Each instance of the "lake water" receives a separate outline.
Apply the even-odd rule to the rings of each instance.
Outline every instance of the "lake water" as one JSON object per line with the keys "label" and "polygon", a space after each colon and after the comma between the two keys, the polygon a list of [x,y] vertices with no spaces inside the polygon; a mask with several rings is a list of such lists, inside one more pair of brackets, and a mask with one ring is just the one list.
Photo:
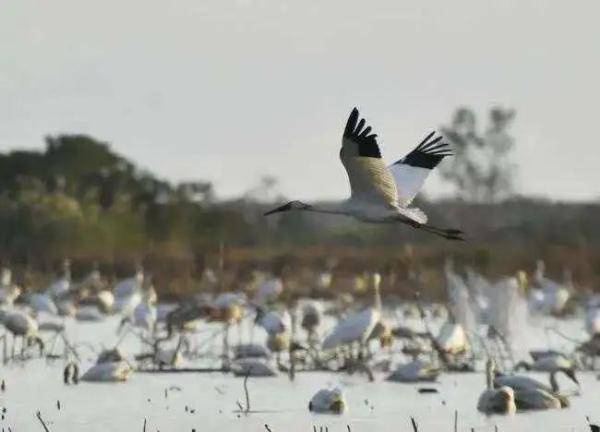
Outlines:
{"label": "lake water", "polygon": [[[272,432],[295,431],[312,431],[314,426],[327,426],[330,432],[347,431],[348,424],[353,432],[412,431],[410,416],[414,417],[421,431],[453,431],[454,411],[458,411],[458,430],[493,431],[497,425],[499,431],[587,431],[586,414],[600,423],[600,384],[594,373],[581,373],[581,396],[571,397],[571,408],[534,413],[487,417],[477,412],[476,403],[485,383],[483,373],[443,374],[435,386],[440,392],[436,394],[419,394],[416,388],[424,386],[384,382],[385,374],[377,374],[375,382],[367,382],[366,376],[313,372],[299,373],[293,383],[284,375],[272,378],[249,378],[249,385],[252,414],[238,414],[236,401],[244,402],[243,379],[220,373],[151,374],[135,372],[127,383],[81,383],[75,386],[65,386],[62,381],[63,361],[30,360],[24,364],[11,364],[1,369],[0,378],[6,381],[6,391],[0,394],[0,406],[7,408],[0,426],[15,432],[44,430],[35,415],[38,409],[51,431],[124,431],[142,431],[145,418],[147,431],[266,431],[265,423]],[[69,337],[73,341],[109,346],[117,340],[116,329],[118,321],[113,317],[101,323],[77,323],[67,319]],[[340,416],[316,415],[308,412],[307,403],[316,391],[327,386],[338,386],[343,389],[349,406],[348,412]],[[566,348],[564,340],[547,335],[539,323],[528,332],[533,348]],[[553,323],[569,334],[580,334],[582,325],[580,321]],[[139,351],[141,342],[129,337],[122,346],[129,355]],[[82,372],[92,363],[96,354],[83,348]],[[531,374],[546,382],[547,374]],[[208,325],[204,337],[216,328]],[[215,349],[220,345],[220,339],[215,339]]]}

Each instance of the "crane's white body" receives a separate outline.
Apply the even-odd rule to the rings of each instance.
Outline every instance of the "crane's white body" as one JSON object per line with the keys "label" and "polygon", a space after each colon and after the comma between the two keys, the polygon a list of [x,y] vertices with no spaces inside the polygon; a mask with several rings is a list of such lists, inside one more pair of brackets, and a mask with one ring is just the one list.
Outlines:
{"label": "crane's white body", "polygon": [[380,312],[373,308],[369,308],[360,312],[352,314],[340,322],[325,339],[321,347],[326,350],[332,349],[357,342],[365,343],[381,317]]}

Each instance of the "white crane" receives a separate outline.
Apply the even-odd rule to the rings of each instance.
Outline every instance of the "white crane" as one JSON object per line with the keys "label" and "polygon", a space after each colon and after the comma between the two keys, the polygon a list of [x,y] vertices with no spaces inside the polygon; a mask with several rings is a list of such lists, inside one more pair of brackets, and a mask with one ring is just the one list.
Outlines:
{"label": "white crane", "polygon": [[541,298],[541,306],[544,312],[552,314],[561,314],[564,310],[570,297],[570,293],[568,287],[569,283],[565,284],[561,284],[550,279],[545,276],[545,262],[539,259],[536,264],[536,270],[534,274],[534,278],[537,285],[543,294]]}
{"label": "white crane", "polygon": [[523,332],[527,325],[527,305],[523,295],[524,290],[527,283],[527,278],[525,272],[519,271],[516,275],[503,278],[494,284],[493,288],[489,290],[489,306],[488,323],[493,334],[498,334],[504,338],[511,346],[515,343],[515,339]]}
{"label": "white crane", "polygon": [[347,403],[343,394],[339,388],[332,389],[334,390],[326,389],[320,390],[313,396],[308,405],[309,411],[318,413],[341,414],[346,410]]}
{"label": "white crane", "polygon": [[380,274],[373,274],[374,302],[373,306],[356,313],[350,315],[339,323],[325,339],[321,347],[326,350],[333,349],[342,346],[358,343],[362,345],[366,342],[377,324],[381,319],[381,300],[379,290]]}
{"label": "white crane", "polygon": [[488,414],[511,414],[516,412],[516,408],[514,390],[510,387],[506,386],[502,386],[498,389],[493,389],[493,383],[495,364],[491,358],[486,363],[486,390],[480,395],[477,406],[477,409],[482,412]]}
{"label": "white crane", "polygon": [[359,119],[359,112],[355,107],[349,116],[343,136],[340,158],[347,172],[351,189],[351,197],[339,204],[329,206],[308,204],[298,201],[293,201],[269,211],[265,215],[287,211],[306,211],[350,216],[365,222],[380,223],[403,223],[411,226],[451,240],[464,240],[462,231],[454,229],[442,229],[427,224],[428,219],[423,211],[415,207],[410,207],[411,203],[422,187],[431,170],[435,168],[444,157],[451,155],[449,145],[440,141],[442,137],[433,138],[436,132],[430,133],[415,149],[389,167],[385,165],[376,139],[377,135],[371,133],[371,126],[365,127],[365,119]]}

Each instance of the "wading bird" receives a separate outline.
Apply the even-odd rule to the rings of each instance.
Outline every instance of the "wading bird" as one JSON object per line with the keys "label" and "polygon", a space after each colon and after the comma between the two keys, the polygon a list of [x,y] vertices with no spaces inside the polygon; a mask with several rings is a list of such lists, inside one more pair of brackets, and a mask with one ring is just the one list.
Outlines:
{"label": "wading bird", "polygon": [[488,414],[510,414],[516,412],[515,397],[514,392],[512,388],[507,386],[503,386],[498,389],[493,389],[493,383],[495,364],[492,359],[488,359],[486,366],[486,389],[480,396],[478,402],[477,409],[482,412]]}
{"label": "wading bird", "polygon": [[441,141],[441,136],[434,138],[435,132],[430,133],[415,149],[389,167],[385,165],[376,139],[377,135],[371,133],[371,126],[365,127],[365,119],[359,119],[359,112],[355,107],[349,116],[343,136],[340,158],[347,172],[351,189],[351,197],[339,204],[326,206],[307,204],[300,201],[293,201],[269,211],[265,215],[287,211],[304,211],[335,214],[350,216],[365,222],[380,223],[403,223],[450,240],[464,240],[462,231],[454,229],[442,229],[427,224],[428,219],[423,211],[410,205],[421,188],[429,174],[440,162],[443,158],[452,154],[448,144]]}
{"label": "wading bird", "polygon": [[330,350],[338,347],[351,345],[357,343],[360,345],[361,351],[375,327],[381,319],[381,313],[382,307],[379,289],[380,279],[380,275],[376,273],[372,275],[373,280],[374,298],[373,306],[347,316],[344,320],[340,321],[324,340],[322,346],[323,350]]}

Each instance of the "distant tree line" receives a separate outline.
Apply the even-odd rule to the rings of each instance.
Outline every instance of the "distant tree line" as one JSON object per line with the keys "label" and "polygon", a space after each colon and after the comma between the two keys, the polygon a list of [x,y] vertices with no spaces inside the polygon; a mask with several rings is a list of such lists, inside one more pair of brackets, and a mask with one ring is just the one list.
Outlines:
{"label": "distant tree line", "polygon": [[406,227],[362,224],[348,219],[312,214],[294,213],[268,218],[261,216],[265,209],[285,198],[278,196],[276,179],[266,177],[236,200],[219,200],[211,183],[203,180],[175,184],[159,178],[113,151],[108,144],[85,135],[62,135],[47,137],[44,151],[14,151],[0,155],[0,261],[46,271],[65,257],[89,263],[93,261],[117,264],[153,257],[156,266],[183,263],[183,272],[195,278],[209,261],[216,266],[215,256],[227,249],[229,260],[247,261],[297,256],[323,264],[334,254],[358,254],[364,261],[383,268],[405,258],[406,247],[412,247],[427,265],[438,266],[446,254],[462,254],[490,270],[524,266],[536,256],[561,256],[589,279],[600,278],[600,230],[597,223],[600,213],[599,203],[556,204],[546,200],[514,196],[511,182],[514,172],[509,156],[515,143],[507,130],[515,115],[512,110],[496,108],[490,112],[489,124],[484,131],[478,129],[473,111],[464,108],[457,111],[451,123],[442,131],[453,143],[457,156],[444,163],[442,174],[455,185],[456,197],[433,202],[420,199],[417,203],[437,225],[462,228],[470,240],[458,246]]}

